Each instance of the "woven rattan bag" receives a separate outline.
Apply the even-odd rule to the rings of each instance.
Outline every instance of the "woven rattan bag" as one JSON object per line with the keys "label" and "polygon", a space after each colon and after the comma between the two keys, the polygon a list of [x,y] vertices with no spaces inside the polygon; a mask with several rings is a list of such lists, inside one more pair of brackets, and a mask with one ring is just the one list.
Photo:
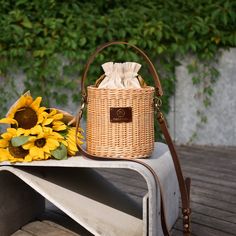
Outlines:
{"label": "woven rattan bag", "polygon": [[[173,142],[169,133],[165,119],[161,110],[161,100],[160,98],[163,94],[162,88],[154,66],[146,54],[137,47],[124,42],[109,42],[97,48],[95,52],[90,57],[87,63],[81,80],[82,98],[81,106],[77,115],[76,126],[78,132],[80,123],[86,105],[88,106],[87,121],[87,151],[78,143],[78,148],[81,155],[91,159],[107,159],[132,161],[147,168],[153,176],[156,184],[160,192],[161,226],[162,224],[163,235],[170,236],[169,228],[167,223],[166,212],[163,200],[164,196],[159,177],[150,165],[144,161],[135,159],[136,158],[146,157],[150,156],[153,150],[154,142],[154,110],[157,115],[157,120],[163,135],[169,148],[178,180],[182,204],[183,226],[183,236],[191,236],[191,225],[190,190],[191,178],[184,178],[178,156]],[[87,91],[84,85],[90,65],[98,53],[106,47],[117,44],[124,44],[129,46],[135,50],[148,63],[150,72],[155,83],[155,87],[149,87],[138,89],[102,89],[92,86],[88,86]]]}
{"label": "woven rattan bag", "polygon": [[[105,158],[123,158],[130,159],[147,157],[151,155],[154,148],[154,116],[155,92],[159,96],[162,91],[158,76],[152,63],[144,52],[138,48],[125,42],[111,42],[99,47],[90,57],[86,65],[81,82],[82,96],[82,102],[81,117],[84,106],[87,105],[87,126],[86,130],[87,134],[86,143],[87,152],[92,155]],[[124,88],[120,89],[98,88],[95,86],[88,86],[86,91],[84,82],[85,82],[89,68],[97,54],[105,48],[115,44],[126,44],[132,47],[138,54],[142,56],[149,66],[150,73],[154,79],[156,88],[149,86],[142,88],[135,88],[131,89]]]}

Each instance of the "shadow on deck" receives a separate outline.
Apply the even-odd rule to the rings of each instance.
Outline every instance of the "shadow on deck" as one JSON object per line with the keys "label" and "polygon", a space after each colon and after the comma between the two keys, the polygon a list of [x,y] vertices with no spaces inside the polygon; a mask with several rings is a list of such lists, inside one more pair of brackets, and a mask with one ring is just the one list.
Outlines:
{"label": "shadow on deck", "polygon": [[[191,177],[192,181],[191,193],[192,211],[192,236],[229,236],[236,235],[236,147],[228,148],[202,147],[196,146],[179,146],[177,150],[179,154],[183,170],[185,176]],[[49,235],[59,235],[63,236],[76,235],[86,236],[91,234],[89,233],[60,211],[49,204],[48,207],[49,210],[41,217],[40,221],[34,222],[24,227],[19,231],[14,234],[14,236],[34,236],[48,235],[44,233],[40,233],[40,228],[47,232],[54,230],[55,234]],[[136,176],[132,181],[132,172],[125,170],[118,174],[109,170],[99,171],[99,172],[113,182],[116,186],[124,191],[139,203],[141,203],[141,197],[146,190],[146,186],[143,179]],[[181,235],[182,222],[179,218],[172,231],[172,235],[177,236]],[[121,175],[129,176],[131,180],[129,184]],[[63,226],[73,231],[69,231],[62,227]]]}

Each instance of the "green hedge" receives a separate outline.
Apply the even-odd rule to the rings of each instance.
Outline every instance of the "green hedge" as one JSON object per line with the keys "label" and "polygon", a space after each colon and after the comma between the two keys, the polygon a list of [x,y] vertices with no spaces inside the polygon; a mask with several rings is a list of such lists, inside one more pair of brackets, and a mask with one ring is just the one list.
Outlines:
{"label": "green hedge", "polygon": [[[220,48],[227,48],[236,45],[236,2],[229,0],[147,0],[143,1],[135,0],[124,1],[120,0],[81,1],[73,0],[68,1],[64,0],[0,0],[0,73],[1,85],[0,89],[1,95],[0,105],[2,115],[5,111],[9,100],[14,100],[20,95],[12,75],[19,70],[25,74],[24,82],[25,88],[30,89],[34,97],[41,95],[49,107],[51,100],[60,105],[66,105],[69,98],[78,103],[79,97],[79,82],[83,67],[89,55],[102,43],[113,40],[124,40],[134,44],[145,50],[154,62],[161,78],[165,93],[164,100],[164,111],[168,112],[168,99],[174,91],[175,67],[179,63],[176,59],[190,53],[196,56],[196,61],[190,63],[189,68],[190,72],[196,73],[198,69],[198,62],[202,63],[206,66],[208,74],[193,76],[193,83],[200,83],[210,76],[212,82],[217,75],[217,70],[209,65]],[[104,62],[110,60],[118,61],[133,60],[143,63],[133,52],[125,47],[114,46],[98,56],[89,73],[89,83],[93,83],[102,72],[99,66]],[[209,95],[213,92],[209,85],[204,87],[204,92]],[[144,70],[141,72],[146,80],[151,83],[143,64]]]}

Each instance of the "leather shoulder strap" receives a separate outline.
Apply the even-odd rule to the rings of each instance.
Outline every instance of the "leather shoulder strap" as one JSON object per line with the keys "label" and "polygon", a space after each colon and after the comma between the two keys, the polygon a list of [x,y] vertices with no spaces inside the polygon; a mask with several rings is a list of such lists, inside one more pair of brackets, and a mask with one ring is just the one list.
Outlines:
{"label": "leather shoulder strap", "polygon": [[[167,128],[166,122],[162,113],[158,110],[158,122],[162,131],[171,154],[175,169],[179,185],[180,192],[181,196],[182,205],[183,223],[183,236],[190,236],[191,234],[190,215],[191,217],[190,198],[190,185],[191,181],[188,177],[185,182],[177,153],[174,145],[170,135]],[[112,158],[113,161],[118,160],[130,161],[138,163],[146,167],[152,174],[155,180],[156,184],[160,188],[161,214],[161,222],[164,236],[170,236],[170,235],[167,223],[166,212],[166,208],[164,202],[164,196],[161,184],[158,176],[152,168],[152,167],[145,163],[137,159],[134,159]],[[90,154],[83,149],[81,145],[77,145],[80,153],[84,156],[91,159],[100,160],[111,160],[112,159],[102,157],[95,156]],[[76,135],[79,128],[80,121],[82,117],[84,108],[80,109],[76,118]],[[76,139],[77,141],[77,136]]]}
{"label": "leather shoulder strap", "polygon": [[[158,121],[165,138],[171,154],[176,172],[180,190],[182,202],[182,207],[184,232],[184,236],[190,236],[190,216],[191,212],[190,205],[190,197],[189,199],[190,191],[190,179],[184,180],[179,160],[173,143],[170,135],[168,131],[166,123],[162,113],[160,111],[160,104],[157,102],[161,100],[156,100],[155,107],[158,114]],[[104,44],[97,48],[93,54],[89,58],[86,64],[84,72],[81,81],[81,85],[83,100],[82,106],[79,111],[77,117],[76,132],[77,134],[80,122],[83,112],[87,97],[86,89],[84,83],[90,66],[97,54],[107,47],[113,45],[118,45],[122,44],[127,45],[133,48],[139,54],[145,59],[149,66],[149,70],[154,80],[155,84],[156,94],[158,98],[163,95],[161,84],[157,73],[153,64],[146,54],[142,50],[137,47],[126,42],[117,41],[115,42],[109,42]],[[150,170],[159,186],[161,195],[161,199],[162,225],[165,236],[169,236],[164,205],[162,190],[159,179],[154,170],[148,165],[138,160],[127,160],[130,161],[137,162],[145,166]],[[79,150],[81,154],[89,158],[96,159],[106,159],[108,158],[94,156],[87,153],[79,144],[78,146]],[[115,160],[114,158],[111,160]],[[120,158],[117,160],[121,160]],[[128,159],[121,159],[124,160]]]}
{"label": "leather shoulder strap", "polygon": [[175,147],[168,130],[166,122],[163,115],[159,110],[158,112],[157,118],[160,126],[160,127],[170,151],[175,168],[176,173],[179,185],[180,192],[181,196],[182,205],[183,223],[183,234],[186,236],[190,236],[191,234],[190,215],[191,217],[190,198],[190,186],[191,182],[190,178],[186,178],[186,181],[183,176],[181,167],[177,153]]}

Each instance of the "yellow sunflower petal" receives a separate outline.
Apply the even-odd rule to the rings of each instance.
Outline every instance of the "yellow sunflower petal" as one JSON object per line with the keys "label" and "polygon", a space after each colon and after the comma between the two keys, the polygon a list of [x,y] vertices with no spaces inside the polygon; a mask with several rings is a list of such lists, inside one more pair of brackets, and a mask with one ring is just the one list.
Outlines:
{"label": "yellow sunflower petal", "polygon": [[34,135],[39,134],[41,134],[43,131],[42,127],[39,125],[37,125],[32,128],[31,129],[30,133]]}
{"label": "yellow sunflower petal", "polygon": [[34,158],[30,155],[26,155],[28,156],[25,156],[24,161],[27,162],[31,162],[33,159]]}
{"label": "yellow sunflower petal", "polygon": [[16,135],[17,133],[17,129],[13,128],[7,128],[7,132],[13,135]]}
{"label": "yellow sunflower petal", "polygon": [[77,142],[78,145],[82,145],[83,144],[83,140],[82,142],[79,138]]}
{"label": "yellow sunflower petal", "polygon": [[18,128],[17,131],[17,136],[22,135],[22,134],[26,136],[30,135],[31,131],[31,129],[27,129],[27,130],[22,128]]}
{"label": "yellow sunflower petal", "polygon": [[12,163],[18,162],[22,162],[22,160],[17,158],[13,158],[8,160]]}
{"label": "yellow sunflower petal", "polygon": [[38,111],[37,109],[38,113],[42,113],[44,115],[48,115],[48,113],[46,111],[45,113],[46,107],[39,107]]}
{"label": "yellow sunflower petal", "polygon": [[34,148],[34,143],[33,142],[29,142],[27,143],[23,145],[22,144],[23,149],[28,150],[32,148],[33,146]]}
{"label": "yellow sunflower petal", "polygon": [[46,145],[42,148],[45,153],[50,153],[50,150],[48,145]]}
{"label": "yellow sunflower petal", "polygon": [[40,106],[41,100],[42,102],[42,97],[38,97],[31,103],[30,107],[34,109],[35,110],[37,110]]}
{"label": "yellow sunflower petal", "polygon": [[50,124],[50,122],[51,124],[54,119],[53,118],[49,118],[43,121],[43,125],[45,125],[45,126]]}
{"label": "yellow sunflower petal", "polygon": [[0,148],[5,148],[9,145],[9,141],[4,139],[0,139]]}
{"label": "yellow sunflower petal", "polygon": [[68,150],[69,157],[70,156],[75,156],[76,152],[74,151]]}
{"label": "yellow sunflower petal", "polygon": [[44,135],[45,134],[51,134],[53,132],[52,128],[48,127],[44,127],[46,126],[42,127]]}
{"label": "yellow sunflower petal", "polygon": [[7,113],[6,117],[9,118],[13,118],[15,113],[19,107],[20,108],[25,102],[25,98],[26,97],[22,96],[12,105]]}
{"label": "yellow sunflower petal", "polygon": [[11,134],[7,132],[5,133],[4,133],[1,135],[3,139],[8,140],[10,140],[12,138],[12,134]]}
{"label": "yellow sunflower petal", "polygon": [[51,156],[51,154],[45,153],[44,154],[44,160],[46,160],[50,158]]}
{"label": "yellow sunflower petal", "polygon": [[45,154],[43,150],[44,149],[38,148],[38,156],[43,159],[44,159]]}
{"label": "yellow sunflower petal", "polygon": [[8,118],[13,118],[15,114],[15,112],[19,109],[23,107],[29,106],[33,101],[33,99],[30,95],[29,93],[26,93],[20,97],[10,108],[6,116]]}
{"label": "yellow sunflower petal", "polygon": [[34,156],[38,156],[38,153],[39,149],[38,151],[39,148],[34,146],[29,149],[29,154],[34,157]]}
{"label": "yellow sunflower petal", "polygon": [[36,123],[41,124],[45,119],[46,115],[43,113],[38,112],[37,115],[38,113],[38,122]]}
{"label": "yellow sunflower petal", "polygon": [[54,120],[61,120],[63,118],[63,114],[61,113],[57,113],[59,114],[55,114],[53,117]]}
{"label": "yellow sunflower petal", "polygon": [[73,145],[69,145],[68,150],[76,152],[78,151],[77,146]]}
{"label": "yellow sunflower petal", "polygon": [[53,130],[57,131],[61,131],[66,129],[67,127],[63,122],[59,121],[54,121],[53,124],[53,128],[52,126]]}
{"label": "yellow sunflower petal", "polygon": [[10,155],[8,151],[5,149],[0,148],[0,162],[4,161],[8,161],[9,159],[9,155]]}
{"label": "yellow sunflower petal", "polygon": [[65,145],[67,148],[68,144],[66,140],[62,140],[61,143]]}
{"label": "yellow sunflower petal", "polygon": [[23,101],[25,106],[30,106],[28,105],[32,104],[33,100],[32,95],[31,97],[30,93],[26,93],[23,95],[24,101],[22,99],[22,103]]}
{"label": "yellow sunflower petal", "polygon": [[60,145],[58,141],[54,139],[50,138],[48,138],[47,141],[46,140],[48,147],[49,145],[50,150],[54,150],[56,148]]}
{"label": "yellow sunflower petal", "polygon": [[0,118],[0,123],[5,124],[14,124],[18,125],[18,123],[15,119],[11,118],[2,118],[1,120]]}
{"label": "yellow sunflower petal", "polygon": [[62,140],[63,138],[64,137],[60,134],[56,132],[52,132],[51,134],[51,138],[52,137],[55,139]]}
{"label": "yellow sunflower petal", "polygon": [[38,158],[36,157],[43,159],[44,159],[44,153],[43,149],[39,148],[35,146],[33,147],[30,149],[29,148],[29,153],[33,158],[35,157]]}

